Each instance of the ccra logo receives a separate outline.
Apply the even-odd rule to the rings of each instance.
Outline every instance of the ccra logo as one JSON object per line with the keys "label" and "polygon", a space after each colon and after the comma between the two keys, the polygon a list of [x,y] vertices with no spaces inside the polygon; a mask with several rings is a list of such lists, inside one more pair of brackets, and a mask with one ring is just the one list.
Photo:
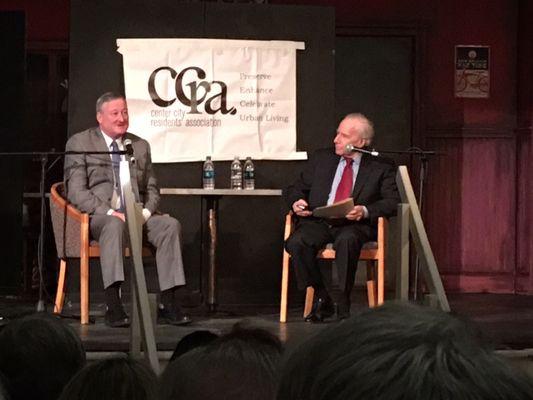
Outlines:
{"label": "ccra logo", "polygon": [[[227,85],[221,81],[213,81],[209,82],[205,80],[206,74],[204,70],[195,66],[191,66],[184,69],[178,74],[174,69],[168,66],[164,66],[156,69],[151,73],[148,83],[148,91],[153,102],[160,107],[167,107],[174,103],[176,99],[186,106],[190,107],[188,114],[202,114],[198,107],[204,102],[204,109],[207,114],[213,115],[219,112],[224,115],[229,114],[234,115],[237,111],[235,107],[227,108]],[[170,100],[164,99],[157,93],[155,86],[155,80],[158,74],[166,74],[170,74],[170,77],[175,80],[175,91],[176,97]],[[185,74],[195,74],[195,79],[184,86],[189,87],[190,96],[188,97],[185,93],[183,82]],[[219,98],[219,104],[216,103]]]}

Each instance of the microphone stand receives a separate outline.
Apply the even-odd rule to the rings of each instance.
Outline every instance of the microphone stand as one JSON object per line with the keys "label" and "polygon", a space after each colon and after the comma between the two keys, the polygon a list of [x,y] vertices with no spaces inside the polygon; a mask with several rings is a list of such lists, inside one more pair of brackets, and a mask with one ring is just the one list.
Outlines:
{"label": "microphone stand", "polygon": [[[111,154],[116,154],[125,155],[130,153],[127,151],[119,151],[115,152],[109,151],[65,151],[61,152],[53,151],[49,151],[45,152],[0,152],[0,157],[5,156],[39,157],[41,163],[40,186],[39,192],[40,202],[40,234],[38,244],[38,250],[37,258],[39,277],[39,294],[38,301],[36,305],[36,312],[42,312],[46,311],[46,307],[44,299],[44,284],[43,271],[44,255],[45,221],[46,196],[45,192],[46,174],[55,164],[60,159],[65,155],[76,155]],[[57,157],[48,169],[46,167],[50,156],[57,156]]]}
{"label": "microphone stand", "polygon": [[48,161],[48,154],[42,153],[40,159],[41,163],[40,188],[39,195],[40,193],[40,231],[38,245],[38,259],[39,281],[39,297],[36,308],[36,312],[45,312],[45,303],[43,299],[44,284],[43,273],[44,247],[44,224],[45,202],[45,189],[46,165]]}
{"label": "microphone stand", "polygon": [[[363,153],[367,153],[373,155],[387,154],[410,155],[414,155],[419,157],[420,164],[419,171],[419,186],[418,201],[420,212],[423,210],[423,202],[424,188],[427,176],[429,160],[429,156],[437,155],[438,153],[434,151],[429,151],[416,147],[412,147],[404,151],[393,151],[389,150],[381,151],[360,151]],[[415,258],[415,266],[413,288],[413,299],[415,302],[418,298],[418,283],[420,268],[420,258],[418,253]]]}
{"label": "microphone stand", "polygon": [[[423,209],[423,200],[424,186],[427,174],[429,159],[427,154],[423,152],[419,154],[420,158],[419,181],[419,207],[421,214]],[[420,270],[420,258],[418,253],[415,258],[415,272],[413,290],[413,298],[416,302],[418,298],[418,278]]]}

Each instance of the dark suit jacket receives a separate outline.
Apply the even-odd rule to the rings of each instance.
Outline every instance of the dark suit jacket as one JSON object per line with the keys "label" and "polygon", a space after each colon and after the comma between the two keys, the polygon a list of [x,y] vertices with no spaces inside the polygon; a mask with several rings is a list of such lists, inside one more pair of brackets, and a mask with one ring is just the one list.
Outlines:
{"label": "dark suit jacket", "polygon": [[[111,159],[108,154],[96,154],[92,155],[67,155],[65,159],[64,176],[69,201],[82,211],[91,214],[106,214],[111,207],[111,203],[114,187],[114,180]],[[152,213],[156,212],[160,197],[156,179],[153,172],[149,145],[147,141],[128,132],[123,136],[122,140],[131,139],[134,152],[135,163],[130,163],[130,172],[132,188],[137,202],[139,202]],[[66,145],[66,151],[109,151],[105,141],[99,128],[91,128],[71,136]]]}
{"label": "dark suit jacket", "polygon": [[[352,194],[354,204],[367,206],[369,214],[369,219],[360,221],[359,223],[373,225],[377,223],[378,217],[383,216],[388,217],[394,215],[400,199],[395,181],[396,171],[394,163],[390,160],[363,154]],[[305,168],[295,183],[284,190],[284,197],[288,205],[292,208],[292,204],[300,198],[307,199],[310,211],[317,207],[326,205],[340,157],[334,153],[333,148],[319,149],[311,156]]]}

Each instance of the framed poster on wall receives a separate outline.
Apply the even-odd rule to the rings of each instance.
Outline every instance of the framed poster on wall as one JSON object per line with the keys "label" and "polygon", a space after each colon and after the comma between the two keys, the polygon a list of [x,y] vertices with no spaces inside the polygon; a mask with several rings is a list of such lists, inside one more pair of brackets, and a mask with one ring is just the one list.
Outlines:
{"label": "framed poster on wall", "polygon": [[457,45],[455,48],[455,80],[454,93],[456,98],[488,98],[490,95],[490,46],[466,45]]}

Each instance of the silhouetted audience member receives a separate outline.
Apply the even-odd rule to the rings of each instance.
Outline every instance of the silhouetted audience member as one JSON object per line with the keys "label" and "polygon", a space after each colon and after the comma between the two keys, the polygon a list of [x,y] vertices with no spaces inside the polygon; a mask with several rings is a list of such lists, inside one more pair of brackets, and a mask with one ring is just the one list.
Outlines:
{"label": "silhouetted audience member", "polygon": [[0,400],[9,400],[10,398],[8,394],[7,387],[7,381],[3,374],[0,371]]}
{"label": "silhouetted audience member", "polygon": [[98,361],[93,363],[89,364],[76,375],[68,384],[65,388],[59,400],[158,400],[157,378],[151,368],[140,361],[124,357],[118,357]]}
{"label": "silhouetted audience member", "polygon": [[229,333],[222,336],[206,346],[194,349],[184,354],[168,365],[161,379],[162,399],[167,400],[185,399],[190,400],[220,400],[224,399],[239,400],[273,400],[275,396],[279,373],[279,364],[283,349],[281,342],[277,337],[262,329],[237,326]]}
{"label": "silhouetted audience member", "polygon": [[51,400],[57,399],[63,388],[73,375],[85,365],[85,353],[81,342],[74,330],[65,323],[57,318],[46,314],[35,314],[23,318],[11,321],[0,333],[0,372],[6,377],[10,396],[12,400],[24,400],[28,399]]}
{"label": "silhouetted audience member", "polygon": [[474,328],[443,312],[433,309],[404,304],[387,304],[381,307],[361,312],[355,316],[321,332],[297,348],[289,357],[283,369],[277,400],[343,400],[347,399],[426,400],[496,400],[533,399],[533,385],[525,375],[513,369],[482,342]]}
{"label": "silhouetted audience member", "polygon": [[217,339],[219,336],[211,331],[205,330],[198,330],[184,336],[177,344],[175,349],[170,359],[170,363],[182,355],[196,348],[205,346]]}

